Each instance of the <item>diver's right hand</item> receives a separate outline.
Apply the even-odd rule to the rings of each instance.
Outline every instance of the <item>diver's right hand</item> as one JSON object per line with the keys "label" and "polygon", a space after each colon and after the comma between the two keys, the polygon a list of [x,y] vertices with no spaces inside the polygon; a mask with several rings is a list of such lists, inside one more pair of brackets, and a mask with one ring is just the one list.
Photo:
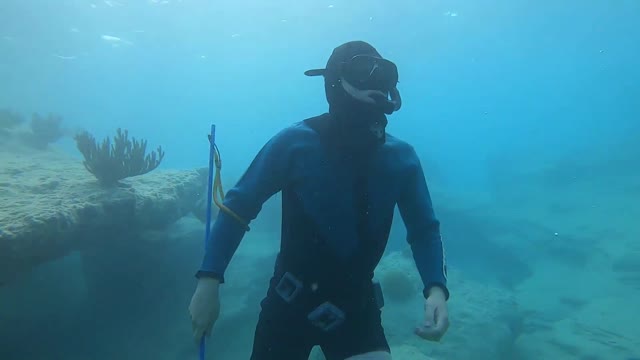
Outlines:
{"label": "diver's right hand", "polygon": [[220,310],[219,291],[219,281],[211,278],[199,278],[197,287],[193,295],[189,306],[189,310],[191,317],[194,340],[198,343],[204,335],[210,335],[212,327],[218,318]]}

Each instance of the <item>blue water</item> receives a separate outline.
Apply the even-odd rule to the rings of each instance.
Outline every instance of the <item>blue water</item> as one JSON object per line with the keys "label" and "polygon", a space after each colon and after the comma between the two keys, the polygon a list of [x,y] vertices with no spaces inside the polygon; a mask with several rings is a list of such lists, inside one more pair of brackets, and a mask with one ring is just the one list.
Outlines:
{"label": "blue water", "polygon": [[[263,144],[280,128],[327,110],[322,79],[303,77],[304,70],[323,66],[334,47],[348,40],[366,40],[399,66],[403,109],[390,117],[389,132],[414,145],[436,192],[462,198],[470,194],[485,200],[497,185],[496,168],[509,168],[523,163],[550,164],[568,157],[587,159],[600,156],[610,147],[640,137],[640,2],[633,0],[497,1],[339,0],[317,1],[94,0],[1,0],[0,5],[0,107],[26,113],[61,113],[69,130],[86,129],[99,138],[114,134],[117,127],[127,128],[133,136],[147,138],[152,149],[161,144],[166,153],[161,169],[189,169],[208,165],[207,133],[212,122],[218,126],[218,144],[224,155],[224,174],[227,187],[238,178]],[[458,242],[451,244],[450,262],[483,274],[495,271],[464,249],[507,260],[503,272],[517,274],[501,281],[503,285],[529,276],[528,254],[515,255],[508,250]],[[79,158],[72,139],[64,138],[55,145]],[[556,196],[544,191],[531,195],[542,203],[551,203]],[[451,236],[473,242],[473,234],[459,230]],[[474,208],[476,215],[492,213],[491,207]],[[391,240],[391,249],[402,248],[402,238]],[[396,222],[394,232],[402,233],[402,224]],[[551,229],[562,219],[543,224]],[[456,214],[445,213],[445,219],[458,219]],[[276,211],[277,204],[264,211]]]}
{"label": "blue water", "polygon": [[[561,1],[532,2],[522,1],[403,1],[392,3],[364,1],[271,1],[266,5],[259,1],[224,2],[175,0],[163,5],[142,1],[83,1],[3,1],[1,5],[0,73],[3,85],[0,104],[26,112],[56,112],[64,115],[66,122],[106,137],[118,126],[126,126],[134,134],[147,137],[151,144],[163,144],[168,154],[163,166],[186,168],[206,164],[206,151],[202,151],[209,123],[218,123],[220,146],[225,149],[230,176],[237,175],[261,145],[279,128],[326,109],[321,80],[304,77],[302,71],[323,65],[334,46],[352,39],[365,39],[398,64],[405,107],[391,119],[390,131],[416,145],[419,151],[432,157],[452,185],[468,186],[484,179],[484,159],[505,149],[535,148],[539,156],[553,156],[593,142],[608,142],[637,124],[635,110],[640,72],[635,63],[640,49],[637,21],[639,6],[636,1]],[[104,34],[131,42],[116,47],[101,38]]]}

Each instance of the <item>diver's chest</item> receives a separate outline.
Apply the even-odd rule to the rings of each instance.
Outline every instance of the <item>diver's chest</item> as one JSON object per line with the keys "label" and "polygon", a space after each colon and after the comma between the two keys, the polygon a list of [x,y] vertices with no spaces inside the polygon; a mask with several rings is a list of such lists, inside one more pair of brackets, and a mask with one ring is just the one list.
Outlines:
{"label": "diver's chest", "polygon": [[298,156],[292,159],[290,176],[292,188],[302,197],[316,199],[322,198],[335,201],[337,197],[341,198],[364,192],[372,203],[384,199],[388,202],[395,202],[402,188],[403,182],[403,172],[382,156],[373,156],[367,161],[357,161],[351,158],[338,156],[317,151],[308,152],[302,156]]}

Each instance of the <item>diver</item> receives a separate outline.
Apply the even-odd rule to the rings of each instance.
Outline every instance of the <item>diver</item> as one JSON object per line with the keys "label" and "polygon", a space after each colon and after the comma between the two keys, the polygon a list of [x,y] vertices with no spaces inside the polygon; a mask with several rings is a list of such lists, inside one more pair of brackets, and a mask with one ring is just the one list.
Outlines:
{"label": "diver", "polygon": [[319,345],[327,360],[391,360],[390,350],[381,322],[381,310],[384,302],[380,286],[373,278],[374,270],[385,251],[396,204],[407,229],[407,238],[424,287],[424,318],[414,332],[426,340],[439,341],[449,326],[447,303],[449,297],[445,259],[438,221],[435,217],[428,188],[419,159],[412,146],[386,133],[387,117],[401,108],[401,97],[397,88],[398,70],[394,63],[382,57],[374,47],[364,41],[352,41],[335,48],[324,69],[307,70],[307,76],[323,76],[329,109],[327,113],[293,124],[273,136],[260,151],[235,186],[227,194],[223,204],[234,213],[220,211],[212,228],[201,267],[196,275],[198,282],[189,307],[195,340],[209,334],[220,312],[219,285],[224,283],[224,272],[247,230],[247,224],[257,216],[264,202],[277,192],[282,192],[281,244],[267,293],[261,302],[261,310],[255,331],[251,360],[308,360],[312,347]]}

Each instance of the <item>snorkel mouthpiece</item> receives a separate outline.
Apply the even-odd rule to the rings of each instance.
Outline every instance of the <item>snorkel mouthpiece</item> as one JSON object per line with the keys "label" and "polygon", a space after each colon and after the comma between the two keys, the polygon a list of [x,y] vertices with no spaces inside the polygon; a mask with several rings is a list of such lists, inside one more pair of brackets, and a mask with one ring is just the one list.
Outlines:
{"label": "snorkel mouthpiece", "polygon": [[359,90],[342,77],[340,81],[345,92],[356,100],[366,104],[372,105],[378,108],[386,114],[390,115],[401,108],[402,103],[399,91],[396,87],[389,90],[388,94],[380,90]]}

